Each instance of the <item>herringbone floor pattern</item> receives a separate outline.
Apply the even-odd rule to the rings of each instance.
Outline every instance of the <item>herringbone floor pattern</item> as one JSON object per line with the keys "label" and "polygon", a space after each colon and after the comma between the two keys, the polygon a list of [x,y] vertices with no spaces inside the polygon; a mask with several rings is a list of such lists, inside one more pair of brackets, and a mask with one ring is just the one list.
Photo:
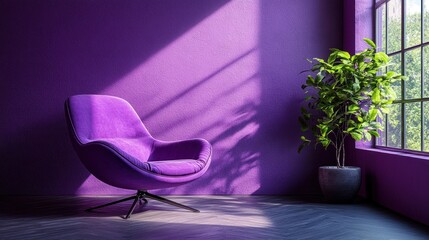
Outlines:
{"label": "herringbone floor pattern", "polygon": [[199,209],[201,213],[194,213],[168,206],[162,203],[151,201],[143,208],[137,209],[130,219],[125,220],[120,217],[125,215],[131,202],[127,202],[88,213],[84,209],[118,199],[118,197],[0,197],[0,239],[191,239],[310,239],[337,239],[341,240],[356,239],[395,239],[400,240],[429,239],[429,228],[413,222],[375,206],[361,202],[353,204],[326,204],[315,197],[307,198],[260,196],[170,196],[171,199]]}

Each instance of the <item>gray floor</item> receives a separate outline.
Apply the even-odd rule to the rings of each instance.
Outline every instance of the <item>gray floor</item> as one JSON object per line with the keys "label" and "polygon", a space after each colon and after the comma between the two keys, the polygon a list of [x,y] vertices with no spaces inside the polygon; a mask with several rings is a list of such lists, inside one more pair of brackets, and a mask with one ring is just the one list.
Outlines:
{"label": "gray floor", "polygon": [[124,203],[88,213],[84,209],[118,199],[117,197],[0,197],[0,239],[205,239],[353,239],[429,239],[429,228],[408,220],[386,210],[361,201],[354,204],[326,204],[317,197],[306,197],[306,199],[293,197],[255,196],[170,196],[171,199],[199,209],[201,213],[194,213],[168,206],[162,203],[149,200],[149,204],[142,208],[137,208],[134,215],[126,221],[120,217],[126,213],[131,202]]}

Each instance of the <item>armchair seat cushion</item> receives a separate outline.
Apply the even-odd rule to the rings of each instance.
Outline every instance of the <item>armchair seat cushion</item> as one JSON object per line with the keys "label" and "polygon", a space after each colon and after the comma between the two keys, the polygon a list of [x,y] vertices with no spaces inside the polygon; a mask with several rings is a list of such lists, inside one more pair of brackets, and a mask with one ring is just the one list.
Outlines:
{"label": "armchair seat cushion", "polygon": [[162,175],[173,176],[180,176],[192,174],[196,173],[202,170],[205,165],[205,162],[201,160],[187,159],[180,159],[176,160],[154,161],[147,162],[143,165],[145,169],[154,173]]}
{"label": "armchair seat cushion", "polygon": [[[136,138],[132,139],[118,138],[106,138],[104,139],[97,139],[96,143],[104,145],[108,147],[133,165],[139,168],[139,169],[160,175],[171,176],[181,176],[194,174],[202,170],[206,164],[206,158],[198,159],[164,159],[148,160],[150,154],[152,149],[152,144],[144,142],[151,142],[146,138]],[[183,143],[173,145],[176,147],[180,147]],[[165,157],[169,157],[168,153]]]}

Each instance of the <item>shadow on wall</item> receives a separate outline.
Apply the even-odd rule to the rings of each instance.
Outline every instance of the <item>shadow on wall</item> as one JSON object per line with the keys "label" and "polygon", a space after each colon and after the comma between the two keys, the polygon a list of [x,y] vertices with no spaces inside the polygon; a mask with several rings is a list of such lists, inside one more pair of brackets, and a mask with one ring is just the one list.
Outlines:
{"label": "shadow on wall", "polygon": [[195,25],[227,2],[226,0],[200,1],[187,0],[181,1],[97,1],[0,1],[0,88],[1,108],[0,127],[2,134],[0,142],[0,154],[3,158],[0,162],[0,194],[73,194],[89,174],[82,166],[73,152],[68,138],[63,111],[64,100],[70,95],[84,93],[96,93],[109,86]]}
{"label": "shadow on wall", "polygon": [[[259,157],[254,144],[248,145],[252,141],[253,135],[259,127],[255,117],[259,98],[259,91],[257,86],[259,79],[257,68],[243,69],[247,62],[257,60],[258,50],[253,48],[239,55],[202,79],[180,91],[170,98],[163,100],[161,105],[157,106],[151,111],[143,111],[142,121],[146,124],[153,127],[155,136],[167,139],[175,138],[179,139],[197,137],[206,137],[214,147],[213,163],[203,180],[180,187],[161,191],[161,193],[215,193],[219,194],[236,193],[251,193],[256,186],[245,187],[246,183],[259,182],[258,167]],[[226,77],[228,71],[234,71],[239,70],[234,80]],[[193,98],[189,96],[199,95],[199,103],[192,103]],[[177,108],[182,105],[191,104],[185,109]],[[149,106],[152,104],[148,103],[142,105]],[[211,91],[208,95],[203,93]],[[160,125],[163,120],[165,124]],[[246,177],[251,179],[244,180]]]}

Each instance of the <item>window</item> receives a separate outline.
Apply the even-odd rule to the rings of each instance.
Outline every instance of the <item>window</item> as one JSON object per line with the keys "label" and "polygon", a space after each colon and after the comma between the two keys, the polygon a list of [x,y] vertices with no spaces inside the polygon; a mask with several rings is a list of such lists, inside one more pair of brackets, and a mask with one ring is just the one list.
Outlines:
{"label": "window", "polygon": [[385,147],[416,151],[429,152],[429,0],[376,0],[375,18],[376,40],[378,51],[383,51],[391,57],[391,64],[383,71],[388,71],[393,70],[407,76],[407,80],[401,82],[397,82],[394,87],[397,96],[390,113],[384,117],[383,122],[385,131],[376,141],[376,145]]}

